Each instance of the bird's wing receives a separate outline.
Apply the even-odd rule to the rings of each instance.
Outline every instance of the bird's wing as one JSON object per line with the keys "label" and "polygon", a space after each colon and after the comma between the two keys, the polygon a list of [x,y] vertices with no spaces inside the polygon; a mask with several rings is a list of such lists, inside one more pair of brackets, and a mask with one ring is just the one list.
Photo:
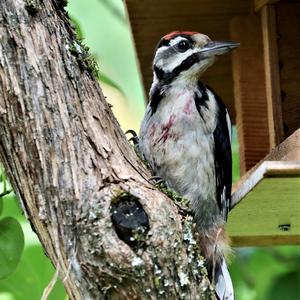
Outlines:
{"label": "bird's wing", "polygon": [[230,118],[225,105],[217,94],[210,88],[208,89],[214,94],[217,104],[218,109],[217,122],[216,127],[213,133],[215,149],[214,148],[215,164],[216,188],[217,203],[221,213],[225,220],[227,220],[227,216],[230,208],[231,196],[232,174],[232,167],[231,144],[231,125]]}

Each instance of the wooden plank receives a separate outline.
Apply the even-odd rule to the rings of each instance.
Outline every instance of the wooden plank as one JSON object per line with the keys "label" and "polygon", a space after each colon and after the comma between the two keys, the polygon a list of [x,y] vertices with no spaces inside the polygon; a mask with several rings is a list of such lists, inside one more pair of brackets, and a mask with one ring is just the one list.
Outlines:
{"label": "wooden plank", "polygon": [[[237,183],[233,185],[232,190],[233,194],[240,189],[241,185],[245,182],[264,161],[300,161],[300,128],[289,137],[283,142],[274,149],[251,169],[247,173],[243,175]],[[240,199],[239,200],[235,200],[232,204],[233,207]]]}
{"label": "wooden plank", "polygon": [[254,0],[254,2],[255,10],[258,11],[264,6],[266,5],[273,4],[279,1],[280,0]]}
{"label": "wooden plank", "polygon": [[134,14],[135,17],[142,17],[149,14],[154,15],[158,15],[162,13],[167,18],[170,16],[184,15],[188,15],[211,14],[229,14],[231,15],[244,14],[248,13],[250,8],[252,4],[250,0],[231,0],[223,1],[201,0],[163,0],[165,1],[157,0],[126,0],[126,3],[129,8]]}
{"label": "wooden plank", "polygon": [[299,0],[287,0],[289,1],[285,0],[254,0],[254,3],[255,11],[259,11],[262,7],[266,5],[270,5],[278,3],[278,2],[283,3],[293,3],[300,2]]}
{"label": "wooden plank", "polygon": [[231,236],[231,240],[232,246],[237,247],[261,246],[288,245],[295,245],[300,244],[300,239],[299,235],[275,235],[269,236],[263,235],[265,236]]}
{"label": "wooden plank", "polygon": [[[232,55],[232,66],[234,85],[234,92],[236,115],[236,122],[238,135],[240,156],[240,169],[242,175],[252,167],[268,153],[270,148],[269,141],[268,118],[268,113],[266,95],[264,69],[264,59],[262,51],[262,38],[260,18],[257,16],[239,16],[232,19],[230,25],[230,35],[232,40],[239,41],[241,45]],[[251,72],[246,71],[251,65]]]}
{"label": "wooden plank", "polygon": [[[233,187],[232,202],[232,209],[229,215],[228,224],[228,230],[234,246],[249,246],[291,244],[300,244],[300,134],[300,128],[278,146],[260,162],[243,176],[238,183]],[[288,227],[286,231],[284,225]]]}
{"label": "wooden plank", "polygon": [[277,33],[275,10],[273,6],[266,5],[261,10],[261,15],[263,39],[264,59],[265,72],[266,88],[266,92],[268,107],[269,135],[270,147],[271,149],[283,141],[283,124],[282,117],[281,94],[280,85],[278,52]]}
{"label": "wooden plank", "polygon": [[300,129],[298,129],[290,136],[268,154],[264,159],[266,161],[300,161]]}
{"label": "wooden plank", "polygon": [[253,172],[252,172],[250,176],[241,184],[237,190],[233,193],[232,198],[231,208],[232,208],[245,198],[248,193],[252,191],[255,187],[264,177],[271,176],[281,176],[279,175],[288,176],[300,176],[300,162],[291,161],[265,161]]}
{"label": "wooden plank", "polygon": [[[235,197],[242,197],[243,200],[238,202],[235,208],[230,212],[227,227],[234,246],[251,246],[281,244],[300,244],[300,162],[279,162],[269,161],[262,164],[251,176],[233,196],[233,200],[236,201]],[[237,194],[242,192],[242,196]]]}
{"label": "wooden plank", "polygon": [[282,95],[282,110],[284,129],[284,136],[287,137],[293,133],[296,129],[300,128],[300,71],[300,17],[299,19],[300,11],[300,3],[290,3],[280,2],[275,6],[277,19],[277,29],[279,37],[279,41],[278,45],[280,65],[280,76]]}

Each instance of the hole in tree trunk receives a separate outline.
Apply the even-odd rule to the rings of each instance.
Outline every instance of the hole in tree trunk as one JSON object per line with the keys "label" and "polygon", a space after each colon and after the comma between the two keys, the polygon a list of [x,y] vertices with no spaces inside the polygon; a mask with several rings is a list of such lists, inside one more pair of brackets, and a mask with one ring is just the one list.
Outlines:
{"label": "hole in tree trunk", "polygon": [[134,248],[144,248],[146,244],[147,233],[149,229],[149,222],[148,217],[137,197],[124,192],[125,193],[121,193],[113,199],[111,210],[112,221],[115,228],[117,234],[119,238],[129,245]]}

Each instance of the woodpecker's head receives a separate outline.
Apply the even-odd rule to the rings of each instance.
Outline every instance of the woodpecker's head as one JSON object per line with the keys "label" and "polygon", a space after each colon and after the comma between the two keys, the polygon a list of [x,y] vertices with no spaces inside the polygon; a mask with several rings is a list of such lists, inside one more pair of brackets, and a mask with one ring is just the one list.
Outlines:
{"label": "woodpecker's head", "polygon": [[237,47],[239,43],[228,41],[213,41],[206,35],[195,32],[176,31],[168,34],[161,39],[157,46],[153,63],[154,81],[164,81],[167,83],[179,78],[187,80],[194,78],[198,79],[198,78],[207,68],[213,64],[216,55],[220,55],[229,51]]}

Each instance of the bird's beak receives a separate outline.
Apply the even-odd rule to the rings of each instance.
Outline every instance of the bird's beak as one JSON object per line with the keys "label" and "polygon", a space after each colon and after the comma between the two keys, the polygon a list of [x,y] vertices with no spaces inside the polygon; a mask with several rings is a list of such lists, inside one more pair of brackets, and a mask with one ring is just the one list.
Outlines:
{"label": "bird's beak", "polygon": [[239,46],[240,44],[241,43],[230,41],[210,41],[200,50],[200,54],[204,57],[208,57],[212,56],[219,55],[226,53]]}

